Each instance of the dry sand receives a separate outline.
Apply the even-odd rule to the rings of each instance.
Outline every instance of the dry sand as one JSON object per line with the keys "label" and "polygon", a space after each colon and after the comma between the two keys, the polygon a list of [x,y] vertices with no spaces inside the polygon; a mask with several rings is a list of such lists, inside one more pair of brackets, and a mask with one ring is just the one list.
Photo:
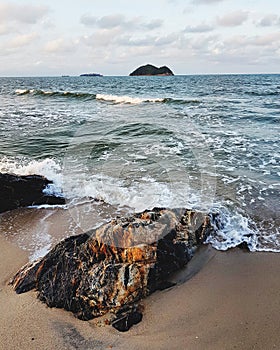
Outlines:
{"label": "dry sand", "polygon": [[98,326],[98,320],[86,322],[75,319],[72,314],[63,310],[50,309],[36,299],[36,292],[29,292],[18,296],[7,283],[13,275],[28,259],[25,253],[0,236],[0,349],[42,350],[81,349],[131,349],[167,349],[224,349],[280,349],[280,255],[271,253],[249,253],[237,249],[224,253],[215,251],[209,247],[199,254],[185,271],[178,275],[176,279],[189,280],[168,290],[155,293],[143,302],[145,307],[143,321],[125,333],[119,333],[110,326]]}

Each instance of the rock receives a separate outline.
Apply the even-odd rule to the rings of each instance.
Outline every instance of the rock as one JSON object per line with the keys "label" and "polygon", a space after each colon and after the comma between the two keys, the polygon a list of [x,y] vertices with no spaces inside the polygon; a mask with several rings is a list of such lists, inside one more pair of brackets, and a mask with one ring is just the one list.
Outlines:
{"label": "rock", "polygon": [[51,196],[44,194],[43,190],[45,189],[47,185],[51,184],[52,182],[42,176],[36,175],[19,176],[14,174],[0,173],[0,191],[1,195],[0,200],[0,213],[6,211],[21,207],[32,205],[47,204],[65,204],[65,199],[61,197]]}
{"label": "rock", "polygon": [[118,313],[116,319],[112,322],[112,326],[119,331],[124,332],[129,330],[133,325],[137,324],[142,321],[142,317],[143,317],[142,313],[136,308],[133,309],[128,311],[129,312],[124,312]]}
{"label": "rock", "polygon": [[85,73],[80,75],[82,77],[102,77],[103,75],[99,73]]}
{"label": "rock", "polygon": [[238,246],[237,244],[237,248],[238,248],[244,251],[249,252],[250,252],[250,250],[247,242],[245,241],[241,242]]}
{"label": "rock", "polygon": [[141,66],[131,73],[128,75],[133,76],[173,76],[174,74],[168,67],[164,66],[158,68],[150,64],[146,64],[148,65]]}
{"label": "rock", "polygon": [[[35,288],[38,292],[38,298],[50,307],[63,308],[73,312],[79,319],[88,320],[103,315],[108,312],[119,313],[119,321],[114,322],[114,327],[126,330],[129,324],[137,322],[141,317],[135,310],[134,305],[140,300],[158,289],[171,286],[168,280],[172,273],[186,265],[195,253],[196,249],[205,239],[213,229],[209,215],[196,211],[181,209],[174,210],[158,208],[149,211],[145,211],[126,218],[117,218],[92,231],[65,239],[52,249],[45,257],[25,266],[16,274],[11,282],[15,291],[19,294]],[[121,314],[123,310],[133,310],[131,314]]]}

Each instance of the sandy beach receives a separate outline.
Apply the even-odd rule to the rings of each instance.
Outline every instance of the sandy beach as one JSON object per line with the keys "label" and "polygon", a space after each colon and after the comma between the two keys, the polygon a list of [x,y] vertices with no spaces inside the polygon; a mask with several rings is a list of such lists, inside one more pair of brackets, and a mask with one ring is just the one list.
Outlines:
{"label": "sandy beach", "polygon": [[8,284],[9,279],[28,259],[27,254],[1,237],[0,242],[1,251],[0,260],[0,349],[30,349],[58,350],[67,349],[214,349],[278,349],[280,342],[280,325],[279,321],[280,299],[280,272],[279,255],[271,253],[250,253],[237,249],[226,252],[219,252],[207,246],[192,261],[189,267],[176,276],[176,280],[186,281],[168,290],[157,292],[143,301],[144,309],[143,321],[125,333],[120,333],[110,326],[105,326],[97,319],[87,322],[78,320],[70,313],[63,310],[48,308],[36,299],[36,292],[17,295]]}

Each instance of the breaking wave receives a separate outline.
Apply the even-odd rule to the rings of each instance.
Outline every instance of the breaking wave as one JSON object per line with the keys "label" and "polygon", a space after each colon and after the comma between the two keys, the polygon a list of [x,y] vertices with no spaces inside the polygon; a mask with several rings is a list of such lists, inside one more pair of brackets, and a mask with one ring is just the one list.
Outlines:
{"label": "breaking wave", "polygon": [[101,102],[110,102],[116,104],[132,104],[151,103],[184,104],[198,104],[202,102],[202,101],[195,99],[191,99],[187,98],[185,99],[181,99],[169,97],[158,98],[144,97],[139,97],[124,95],[100,94],[96,94],[88,92],[82,92],[60,91],[51,91],[36,89],[16,89],[15,92],[18,96],[29,95],[35,96],[54,97],[72,98],[81,99],[90,99],[97,100]]}

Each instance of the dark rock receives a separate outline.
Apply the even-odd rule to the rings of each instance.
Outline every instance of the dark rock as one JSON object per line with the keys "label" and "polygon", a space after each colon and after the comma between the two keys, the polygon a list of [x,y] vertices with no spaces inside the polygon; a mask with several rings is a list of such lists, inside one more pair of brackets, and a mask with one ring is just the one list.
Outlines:
{"label": "dark rock", "polygon": [[146,64],[148,65],[141,66],[131,73],[128,75],[133,76],[173,76],[174,74],[168,67],[164,66],[158,68],[150,64]]}
{"label": "dark rock", "polygon": [[245,241],[244,241],[238,245],[237,246],[238,248],[245,251],[250,252],[250,250],[247,242]]}
{"label": "dark rock", "polygon": [[85,73],[80,75],[82,77],[102,77],[103,75],[99,73]]}
{"label": "dark rock", "polygon": [[142,317],[143,317],[142,313],[136,309],[137,310],[131,310],[131,311],[119,314],[116,319],[112,322],[112,326],[116,329],[121,332],[125,332],[129,330],[132,326],[137,324],[142,321]]}
{"label": "dark rock", "polygon": [[45,195],[43,191],[47,185],[53,183],[43,176],[35,175],[20,176],[12,174],[0,173],[0,191],[1,195],[0,200],[0,213],[6,211],[14,209],[21,207],[32,205],[47,204],[65,204],[65,198],[60,197]]}
{"label": "dark rock", "polygon": [[157,289],[159,290],[163,290],[168,289],[176,285],[176,283],[174,282],[168,281],[164,280],[166,281],[162,281],[158,284]]}
{"label": "dark rock", "polygon": [[[125,218],[117,218],[87,233],[67,238],[56,246],[44,257],[23,267],[15,276],[11,282],[15,291],[19,294],[35,288],[38,292],[38,298],[49,306],[61,308],[71,311],[80,319],[87,320],[100,316],[108,312],[118,313],[132,306],[141,299],[158,289],[171,286],[168,280],[171,274],[185,265],[192,257],[197,248],[213,230],[209,215],[191,210],[179,209],[175,210],[156,208]],[[121,316],[119,322],[115,323],[115,328],[125,329],[141,317],[137,314]]]}

